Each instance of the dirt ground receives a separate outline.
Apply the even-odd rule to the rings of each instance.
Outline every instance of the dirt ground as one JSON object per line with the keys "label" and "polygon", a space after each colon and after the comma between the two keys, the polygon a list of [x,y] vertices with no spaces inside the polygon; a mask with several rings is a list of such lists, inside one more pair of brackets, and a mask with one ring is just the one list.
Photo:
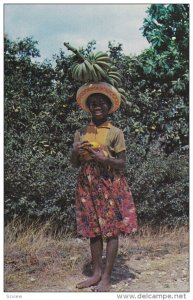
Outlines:
{"label": "dirt ground", "polygon": [[[62,243],[49,244],[29,252],[16,245],[6,247],[4,272],[5,276],[5,292],[81,292],[75,287],[77,283],[90,276],[92,272],[92,268],[90,260],[89,241],[76,238],[65,241],[65,250]],[[124,238],[120,240],[119,251],[113,271],[112,276],[112,285],[111,292],[189,292],[189,249],[187,241],[177,239],[170,241],[170,238],[165,239],[160,236],[159,240],[153,239],[139,243],[139,241],[126,242]],[[91,288],[87,288],[80,291],[91,292]],[[105,252],[104,254],[104,263],[105,261]]]}

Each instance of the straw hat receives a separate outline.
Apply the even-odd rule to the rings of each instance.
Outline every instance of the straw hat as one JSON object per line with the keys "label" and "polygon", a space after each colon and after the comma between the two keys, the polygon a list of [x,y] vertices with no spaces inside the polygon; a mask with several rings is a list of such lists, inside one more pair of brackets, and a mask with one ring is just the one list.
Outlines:
{"label": "straw hat", "polygon": [[109,114],[115,112],[119,107],[121,103],[121,96],[117,89],[111,85],[105,82],[101,82],[97,83],[91,83],[85,84],[79,88],[76,95],[76,99],[78,104],[84,111],[89,112],[89,110],[86,104],[87,98],[92,94],[96,93],[100,93],[105,95],[109,98],[112,103],[112,106],[109,112]]}

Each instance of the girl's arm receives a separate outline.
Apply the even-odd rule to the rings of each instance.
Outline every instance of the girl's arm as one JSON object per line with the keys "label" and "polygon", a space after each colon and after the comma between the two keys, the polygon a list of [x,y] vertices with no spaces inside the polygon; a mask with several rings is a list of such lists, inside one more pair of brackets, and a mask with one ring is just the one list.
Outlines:
{"label": "girl's arm", "polygon": [[78,147],[79,142],[77,142],[73,144],[73,147],[70,158],[70,163],[71,161],[72,166],[78,168],[80,165],[79,155],[77,145]]}

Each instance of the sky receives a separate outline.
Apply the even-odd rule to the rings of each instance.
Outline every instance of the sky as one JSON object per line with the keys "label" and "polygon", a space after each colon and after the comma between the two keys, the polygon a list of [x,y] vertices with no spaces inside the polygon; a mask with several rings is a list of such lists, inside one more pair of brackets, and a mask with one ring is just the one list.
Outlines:
{"label": "sky", "polygon": [[59,53],[60,49],[67,51],[63,44],[64,41],[69,43],[75,47],[85,47],[92,40],[96,40],[96,50],[101,51],[108,51],[108,41],[122,44],[124,54],[131,55],[140,54],[144,49],[149,47],[147,40],[142,34],[141,28],[143,24],[143,20],[147,15],[146,11],[149,5],[145,4],[98,4],[90,4],[86,3],[82,4],[55,4],[51,3],[43,4],[12,4],[6,3],[4,6],[4,31],[10,39],[15,40],[18,38],[33,37],[34,40],[38,41],[38,48],[43,59],[47,58],[52,60],[52,56]]}

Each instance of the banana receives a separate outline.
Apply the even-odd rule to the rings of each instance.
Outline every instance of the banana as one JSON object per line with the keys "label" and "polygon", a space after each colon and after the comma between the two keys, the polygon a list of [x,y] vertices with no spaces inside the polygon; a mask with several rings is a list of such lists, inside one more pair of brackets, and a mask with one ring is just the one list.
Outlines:
{"label": "banana", "polygon": [[89,80],[89,73],[87,69],[87,67],[84,61],[82,64],[82,69],[83,81],[86,82]]}
{"label": "banana", "polygon": [[90,142],[91,148],[96,149],[98,149],[99,145],[97,142]]}
{"label": "banana", "polygon": [[91,66],[91,70],[90,68],[91,71],[90,76],[91,74],[91,78],[89,78],[95,82],[98,82],[98,77],[94,68],[92,64]]}
{"label": "banana", "polygon": [[118,92],[119,92],[121,96],[121,100],[122,99],[124,103],[125,103],[129,102],[127,100],[127,96],[126,91],[122,88],[118,88]]}
{"label": "banana", "polygon": [[125,90],[121,88],[118,88],[118,92],[120,93],[121,97],[123,97],[124,100],[124,97],[126,101],[126,98],[125,98],[127,95]]}
{"label": "banana", "polygon": [[84,63],[88,70],[90,70],[91,66],[91,63],[87,60],[85,60]]}
{"label": "banana", "polygon": [[95,54],[95,59],[98,59],[100,57],[104,57],[104,56],[108,57],[108,54],[104,52],[100,51]]}
{"label": "banana", "polygon": [[119,93],[124,94],[126,95],[126,91],[122,88],[120,88],[118,89]]}
{"label": "banana", "polygon": [[108,76],[113,78],[121,83],[121,78],[120,77],[113,74],[108,74]]}
{"label": "banana", "polygon": [[90,78],[89,73],[85,64],[85,60],[84,62],[80,64],[77,72],[77,76],[79,81],[87,82],[89,79]]}
{"label": "banana", "polygon": [[107,151],[103,150],[102,150],[105,157],[108,157],[108,155]]}
{"label": "banana", "polygon": [[80,81],[84,81],[83,76],[83,64],[81,64],[83,63],[79,64],[79,67],[77,72],[78,80]]}
{"label": "banana", "polygon": [[107,82],[108,82],[112,85],[115,86],[115,82],[112,78],[108,77],[106,78]]}
{"label": "banana", "polygon": [[[96,142],[90,142],[91,148],[96,151],[98,151],[100,149],[100,145]],[[104,156],[107,157],[108,155],[107,151],[103,150],[102,151]]]}
{"label": "banana", "polygon": [[[93,66],[97,75],[98,79],[99,82],[102,78],[103,78],[100,71],[99,71],[97,67],[100,67],[98,65],[94,64],[93,65]],[[102,71],[103,71],[103,70],[102,69]]]}
{"label": "banana", "polygon": [[82,75],[81,76],[82,70],[82,69],[79,63],[78,66],[75,71],[74,73],[75,79],[78,81],[82,81],[80,79]]}
{"label": "banana", "polygon": [[106,78],[107,76],[106,72],[104,71],[102,67],[101,67],[97,64],[95,62],[94,67],[97,71],[97,74],[100,74],[101,78],[102,80],[102,78]]}
{"label": "banana", "polygon": [[112,65],[111,64],[110,71],[118,71],[118,68],[116,66]]}
{"label": "banana", "polygon": [[77,73],[79,66],[78,62],[75,67],[74,67],[72,72],[72,76],[76,81],[77,79]]}
{"label": "banana", "polygon": [[111,79],[113,83],[111,84],[115,87],[118,88],[119,84],[118,81],[113,78],[109,78]]}
{"label": "banana", "polygon": [[110,67],[110,64],[104,61],[97,61],[96,63],[102,67],[103,69],[107,69],[107,71]]}
{"label": "banana", "polygon": [[121,74],[120,73],[116,71],[111,71],[111,69],[108,73],[108,75],[114,75],[120,78],[121,78]]}
{"label": "banana", "polygon": [[116,72],[117,73],[113,72],[108,72],[108,76],[114,76],[118,78],[119,78],[120,81],[121,79],[121,75],[120,74]]}
{"label": "banana", "polygon": [[84,61],[85,65],[86,69],[87,69],[88,79],[86,80],[91,81],[92,79],[92,67],[91,63],[87,60]]}
{"label": "banana", "polygon": [[112,74],[111,75],[109,74],[107,75],[111,78],[112,78],[116,81],[118,82],[116,83],[121,83],[121,81],[120,77],[117,76]]}
{"label": "banana", "polygon": [[97,57],[96,62],[101,61],[103,61],[109,63],[111,62],[111,59],[107,56],[103,56],[98,58]]}
{"label": "banana", "polygon": [[92,69],[92,65],[88,60],[84,60],[86,61],[84,62],[88,72],[90,72]]}
{"label": "banana", "polygon": [[78,64],[76,63],[74,63],[71,67],[71,72],[73,73],[75,70]]}
{"label": "banana", "polygon": [[100,76],[98,76],[97,71],[96,73],[95,69],[93,65],[93,72],[95,80],[95,82],[99,82],[100,80]]}

